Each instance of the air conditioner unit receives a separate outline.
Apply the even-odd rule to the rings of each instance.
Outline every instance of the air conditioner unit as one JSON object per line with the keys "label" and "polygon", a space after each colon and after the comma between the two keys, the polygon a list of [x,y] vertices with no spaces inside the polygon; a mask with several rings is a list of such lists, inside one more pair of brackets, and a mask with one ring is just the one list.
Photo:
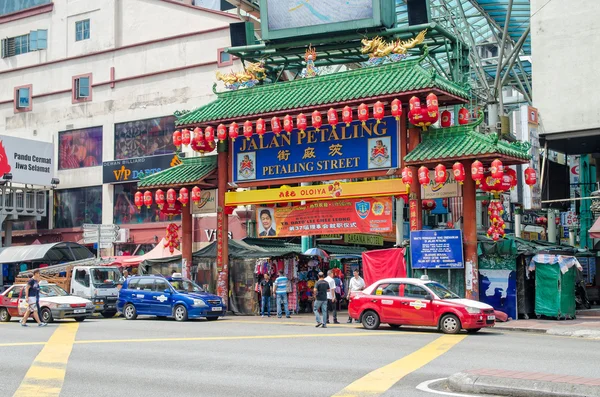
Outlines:
{"label": "air conditioner unit", "polygon": [[118,232],[117,239],[116,237],[115,243],[126,243],[129,241],[130,231],[129,229],[119,229]]}

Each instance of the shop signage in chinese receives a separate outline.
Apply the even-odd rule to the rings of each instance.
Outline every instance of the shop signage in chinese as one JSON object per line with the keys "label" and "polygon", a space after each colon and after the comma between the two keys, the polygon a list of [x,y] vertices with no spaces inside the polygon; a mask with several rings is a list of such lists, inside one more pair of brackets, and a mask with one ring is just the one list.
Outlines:
{"label": "shop signage in chinese", "polygon": [[[223,250],[222,252],[223,244],[223,234],[224,218],[224,214],[222,210],[217,213],[217,235],[216,240],[218,245],[217,250],[217,269],[219,272],[223,271],[224,266],[223,259]],[[227,241],[224,243],[228,243]]]}
{"label": "shop signage in chinese", "polygon": [[159,172],[181,163],[177,154],[169,154],[120,160],[103,162],[103,183],[111,184],[120,183],[125,183],[139,180],[143,177]]}
{"label": "shop signage in chinese", "polygon": [[379,235],[357,234],[345,234],[344,237],[344,242],[348,244],[368,245],[373,246],[383,246],[384,242],[383,236]]}
{"label": "shop signage in chinese", "polygon": [[378,233],[391,231],[393,227],[392,218],[393,207],[391,197],[384,197],[380,198],[350,199],[311,203],[306,205],[274,208],[266,207],[257,207],[257,233],[260,238],[277,237],[287,237],[309,235],[317,235],[334,232],[339,234],[352,233]]}
{"label": "shop signage in chinese", "polygon": [[410,239],[411,249],[411,264],[413,269],[447,269],[464,268],[462,239],[461,230],[450,229],[448,230],[423,230],[411,231]]}
{"label": "shop signage in chinese", "polygon": [[54,175],[55,164],[54,161],[54,147],[52,143],[35,140],[23,139],[10,136],[0,136],[0,178],[7,173],[12,175],[12,182],[44,186],[50,186]]}
{"label": "shop signage in chinese", "polygon": [[359,120],[348,126],[340,122],[334,131],[329,125],[324,125],[318,131],[309,126],[305,131],[293,130],[291,134],[283,132],[279,135],[269,132],[262,136],[256,135],[249,139],[236,139],[233,144],[233,178],[236,183],[266,180],[278,180],[287,178],[312,177],[371,171],[380,171],[399,167],[398,151],[399,123],[391,116],[385,118],[378,124],[375,119],[368,120],[364,127]]}
{"label": "shop signage in chinese", "polygon": [[323,185],[302,186],[296,187],[284,186],[274,189],[249,190],[238,192],[226,192],[226,205],[231,206],[256,204],[254,205],[307,201],[313,201],[332,200],[346,198],[397,196],[406,194],[405,187],[398,179],[381,180],[360,182],[335,182]]}
{"label": "shop signage in chinese", "polygon": [[192,203],[192,210],[193,214],[211,214],[216,213],[217,205],[216,207],[217,197],[217,189],[212,189],[208,190],[201,190],[201,197],[200,201],[196,203]]}
{"label": "shop signage in chinese", "polygon": [[420,210],[418,206],[418,200],[409,200],[409,212],[410,226],[410,230],[413,231],[418,230],[418,211]]}
{"label": "shop signage in chinese", "polygon": [[452,171],[448,172],[448,178],[445,184],[440,184],[435,182],[435,172],[432,170],[430,170],[430,184],[426,187],[421,187],[422,197],[424,199],[432,199],[441,198],[458,197],[462,196],[462,190],[458,182],[454,178]]}

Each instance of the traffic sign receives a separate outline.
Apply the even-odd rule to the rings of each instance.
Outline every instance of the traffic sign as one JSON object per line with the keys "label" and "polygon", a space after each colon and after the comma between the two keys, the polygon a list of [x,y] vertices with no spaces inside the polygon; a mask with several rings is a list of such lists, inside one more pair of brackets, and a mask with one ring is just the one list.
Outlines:
{"label": "traffic sign", "polygon": [[[118,232],[113,230],[101,230],[100,233],[100,237],[112,237],[117,238],[118,236]],[[98,230],[84,230],[83,237],[86,238],[97,238],[98,236]]]}
{"label": "traffic sign", "polygon": [[86,230],[97,230],[99,226],[102,230],[112,230],[117,231],[121,228],[117,225],[111,224],[83,224],[83,229]]}
{"label": "traffic sign", "polygon": [[[84,244],[94,244],[98,243],[98,239],[97,236],[95,237],[91,237],[85,238],[84,236],[83,242],[84,240]],[[115,239],[113,238],[101,238],[100,241],[101,244],[109,244],[115,242]]]}

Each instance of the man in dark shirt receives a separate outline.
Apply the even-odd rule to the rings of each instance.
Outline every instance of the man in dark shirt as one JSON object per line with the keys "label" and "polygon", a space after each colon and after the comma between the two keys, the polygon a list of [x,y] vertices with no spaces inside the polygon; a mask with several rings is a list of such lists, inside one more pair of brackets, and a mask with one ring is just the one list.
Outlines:
{"label": "man in dark shirt", "polygon": [[265,315],[265,310],[266,308],[266,313],[268,317],[270,317],[271,307],[271,293],[273,285],[272,281],[269,279],[269,275],[265,273],[264,278],[260,283],[261,299],[261,316],[264,317]]}
{"label": "man in dark shirt", "polygon": [[[315,301],[313,310],[315,315],[317,324],[316,325],[317,328],[321,326],[325,329],[327,326],[327,302],[328,304],[327,296],[328,292],[332,292],[330,290],[330,286],[328,282],[324,280],[324,274],[320,271],[318,275],[319,278],[314,288]],[[319,309],[321,310],[322,318],[320,317],[319,313]]]}
{"label": "man in dark shirt", "polygon": [[39,282],[41,278],[40,275],[39,269],[35,269],[33,272],[33,277],[29,280],[25,289],[24,299],[25,299],[27,305],[27,309],[22,320],[21,321],[21,325],[25,327],[30,314],[32,314],[38,325],[42,327],[48,325],[40,320],[38,313],[39,291]]}

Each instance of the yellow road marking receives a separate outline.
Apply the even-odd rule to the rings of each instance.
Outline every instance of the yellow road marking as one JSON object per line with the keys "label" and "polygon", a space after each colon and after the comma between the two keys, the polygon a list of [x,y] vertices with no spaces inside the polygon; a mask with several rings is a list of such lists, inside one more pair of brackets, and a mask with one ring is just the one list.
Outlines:
{"label": "yellow road marking", "polygon": [[405,376],[424,366],[438,357],[442,355],[465,338],[467,335],[444,335],[411,354],[390,364],[375,370],[354,382],[333,396],[334,397],[362,397],[367,396],[371,397],[378,396],[384,393]]}
{"label": "yellow road marking", "polygon": [[29,346],[44,345],[48,342],[18,342],[14,343],[2,343],[1,342],[0,347],[8,347]]}
{"label": "yellow road marking", "polygon": [[79,323],[67,323],[59,326],[34,361],[13,397],[31,397],[29,396],[44,397],[59,396],[61,391],[65,376],[67,363],[72,350],[72,347],[79,327]]}

